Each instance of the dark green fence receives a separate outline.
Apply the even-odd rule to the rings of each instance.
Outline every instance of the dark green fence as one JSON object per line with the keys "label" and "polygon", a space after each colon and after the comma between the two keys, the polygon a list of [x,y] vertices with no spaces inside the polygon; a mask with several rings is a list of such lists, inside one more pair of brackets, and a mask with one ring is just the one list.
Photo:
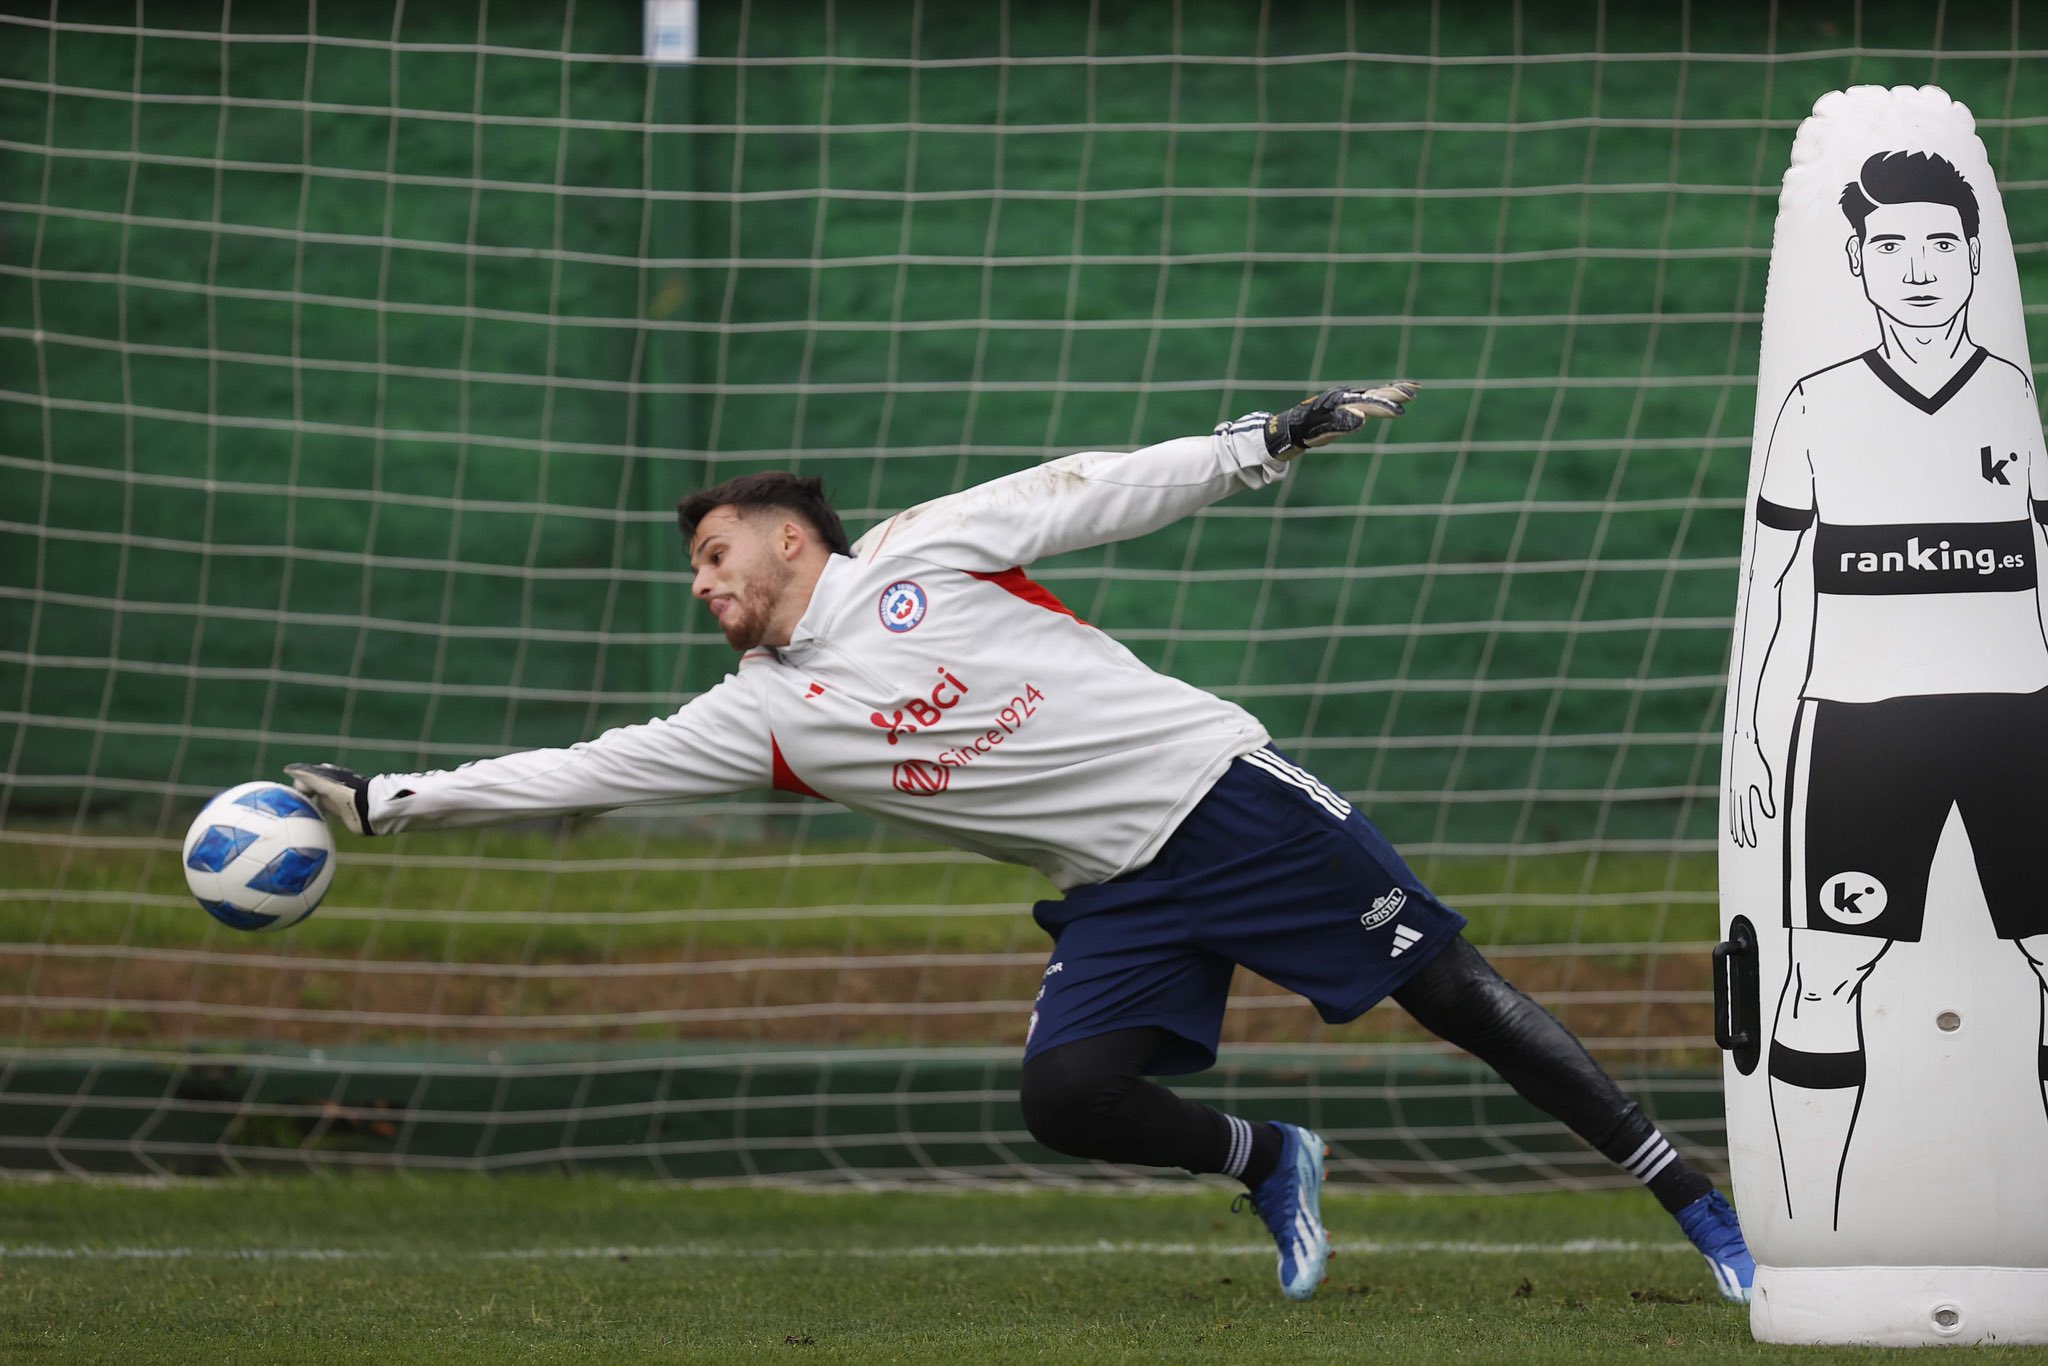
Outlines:
{"label": "dark green fence", "polygon": [[1432,388],[1395,438],[1306,468],[1293,486],[1144,541],[1042,567],[1057,589],[1152,660],[1244,701],[1405,839],[1700,838],[1712,829],[1710,786],[1772,200],[1794,125],[1818,93],[1849,82],[1942,82],[1978,110],[2037,297],[2048,142],[2043,17],[2024,7],[1435,5],[1398,19],[1370,6],[705,4],[698,65],[643,64],[639,5],[429,5],[150,5],[62,4],[0,6],[0,719],[14,817],[112,811],[169,829],[197,794],[315,752],[394,769],[573,739],[666,709],[728,667],[725,647],[689,609],[669,509],[700,480],[767,463],[826,473],[854,523],[1054,453],[1179,435],[1336,378],[1415,374]]}

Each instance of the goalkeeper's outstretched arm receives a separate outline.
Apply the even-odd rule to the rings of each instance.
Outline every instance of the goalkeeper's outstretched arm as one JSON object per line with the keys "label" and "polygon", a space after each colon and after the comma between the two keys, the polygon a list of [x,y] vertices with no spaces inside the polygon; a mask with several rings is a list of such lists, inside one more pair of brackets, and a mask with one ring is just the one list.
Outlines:
{"label": "goalkeeper's outstretched arm", "polygon": [[1064,457],[910,508],[869,531],[852,547],[855,556],[905,555],[972,572],[997,572],[1053,555],[1137,537],[1177,521],[1239,489],[1264,487],[1285,476],[1295,457],[1360,429],[1368,420],[1399,418],[1419,389],[1411,380],[1334,387],[1276,414],[1256,413],[1218,427],[1209,436],[1175,439],[1128,453],[1086,452]]}
{"label": "goalkeeper's outstretched arm", "polygon": [[668,716],[608,731],[595,739],[565,748],[527,751],[469,763],[450,770],[366,776],[332,763],[295,763],[285,767],[295,786],[327,815],[358,835],[386,835],[409,829],[451,828],[724,795],[772,786],[772,746],[756,700],[731,676]]}

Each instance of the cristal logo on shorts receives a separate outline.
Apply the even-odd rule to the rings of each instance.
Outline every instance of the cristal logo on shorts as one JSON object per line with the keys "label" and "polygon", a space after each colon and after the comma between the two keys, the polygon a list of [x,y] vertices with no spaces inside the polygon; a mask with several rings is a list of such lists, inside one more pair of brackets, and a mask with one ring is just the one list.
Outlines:
{"label": "cristal logo on shorts", "polygon": [[1399,913],[1406,903],[1406,895],[1403,889],[1396,887],[1372,902],[1371,909],[1360,917],[1362,926],[1371,929],[1380,926]]}
{"label": "cristal logo on shorts", "polygon": [[1873,920],[1884,911],[1888,900],[1884,885],[1874,876],[1859,871],[1849,871],[1834,875],[1823,884],[1819,898],[1820,911],[1830,919],[1843,925],[1862,925]]}
{"label": "cristal logo on shorts", "polygon": [[891,632],[900,634],[912,630],[923,620],[928,610],[928,599],[924,589],[915,581],[901,580],[890,584],[882,592],[877,606],[882,625]]}

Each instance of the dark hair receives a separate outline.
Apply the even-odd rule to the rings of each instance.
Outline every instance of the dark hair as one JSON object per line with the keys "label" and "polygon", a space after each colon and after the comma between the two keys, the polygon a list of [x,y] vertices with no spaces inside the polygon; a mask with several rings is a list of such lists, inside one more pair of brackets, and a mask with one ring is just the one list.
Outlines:
{"label": "dark hair", "polygon": [[677,510],[681,533],[686,543],[692,541],[700,521],[718,507],[732,507],[741,511],[776,510],[791,514],[808,524],[832,552],[849,555],[851,546],[841,521],[825,496],[821,478],[801,477],[785,471],[769,471],[740,476],[680,499]]}
{"label": "dark hair", "polygon": [[1952,163],[1937,154],[1920,152],[1880,152],[1865,161],[1856,180],[1843,187],[1839,205],[1861,239],[1865,233],[1865,223],[1870,213],[1881,204],[1924,202],[1948,205],[1958,211],[1966,238],[1977,238],[1980,224],[1978,201],[1971,187]]}

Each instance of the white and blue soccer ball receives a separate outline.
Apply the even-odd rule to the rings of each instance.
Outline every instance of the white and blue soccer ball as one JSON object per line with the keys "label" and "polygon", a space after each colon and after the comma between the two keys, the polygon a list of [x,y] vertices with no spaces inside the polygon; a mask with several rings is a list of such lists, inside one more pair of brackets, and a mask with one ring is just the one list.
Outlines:
{"label": "white and blue soccer ball", "polygon": [[223,924],[244,931],[283,929],[304,919],[317,908],[332,882],[335,869],[332,838],[317,809],[295,789],[273,782],[255,781],[230,788],[211,799],[195,819],[183,843],[183,862],[188,885],[201,906]]}

